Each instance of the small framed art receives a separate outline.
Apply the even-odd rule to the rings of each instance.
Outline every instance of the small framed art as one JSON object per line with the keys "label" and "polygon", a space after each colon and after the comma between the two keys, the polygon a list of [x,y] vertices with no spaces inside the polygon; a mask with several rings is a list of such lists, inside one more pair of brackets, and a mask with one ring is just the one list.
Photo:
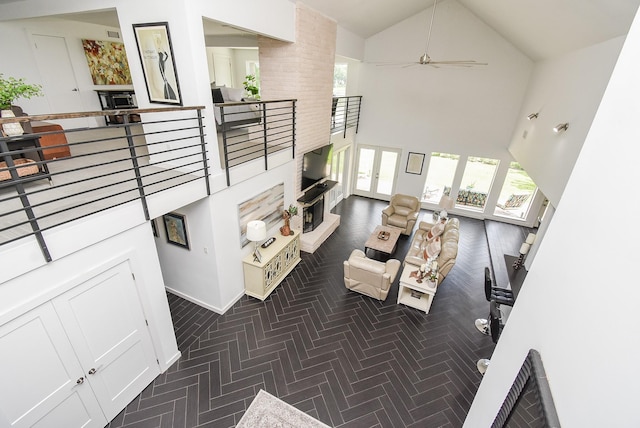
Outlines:
{"label": "small framed art", "polygon": [[186,217],[183,215],[175,213],[170,213],[163,216],[163,219],[166,233],[167,241],[172,244],[188,249],[190,250],[186,225]]}
{"label": "small framed art", "polygon": [[425,157],[425,153],[419,153],[409,152],[406,168],[406,173],[421,175],[424,161]]}

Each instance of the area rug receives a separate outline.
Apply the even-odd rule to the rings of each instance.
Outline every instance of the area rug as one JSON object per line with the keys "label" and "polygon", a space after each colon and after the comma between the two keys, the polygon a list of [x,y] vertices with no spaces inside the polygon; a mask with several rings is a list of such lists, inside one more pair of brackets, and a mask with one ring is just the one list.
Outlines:
{"label": "area rug", "polygon": [[329,428],[328,426],[315,419],[303,412],[275,397],[263,390],[260,390],[235,428]]}

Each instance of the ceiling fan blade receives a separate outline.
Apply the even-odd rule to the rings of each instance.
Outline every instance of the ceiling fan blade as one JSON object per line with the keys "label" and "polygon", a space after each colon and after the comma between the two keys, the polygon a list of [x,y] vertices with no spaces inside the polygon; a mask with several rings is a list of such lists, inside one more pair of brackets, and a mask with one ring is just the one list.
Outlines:
{"label": "ceiling fan blade", "polygon": [[467,67],[484,66],[488,65],[488,63],[484,63],[471,60],[469,61],[432,61],[428,64],[434,64],[457,67]]}

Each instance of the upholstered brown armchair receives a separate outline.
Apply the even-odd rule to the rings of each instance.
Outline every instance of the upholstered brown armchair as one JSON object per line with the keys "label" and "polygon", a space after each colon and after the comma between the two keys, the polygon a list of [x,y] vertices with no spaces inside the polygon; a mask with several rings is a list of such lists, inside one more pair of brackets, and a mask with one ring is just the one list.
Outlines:
{"label": "upholstered brown armchair", "polygon": [[391,197],[389,205],[382,210],[382,225],[394,226],[402,229],[402,234],[407,235],[411,234],[416,223],[420,210],[420,202],[418,198],[414,196],[400,194],[396,194]]}
{"label": "upholstered brown armchair", "polygon": [[385,300],[400,268],[401,264],[400,260],[390,259],[385,262],[374,260],[366,257],[365,253],[358,249],[352,251],[348,260],[343,262],[344,268],[344,280],[346,288],[366,295],[382,301]]}

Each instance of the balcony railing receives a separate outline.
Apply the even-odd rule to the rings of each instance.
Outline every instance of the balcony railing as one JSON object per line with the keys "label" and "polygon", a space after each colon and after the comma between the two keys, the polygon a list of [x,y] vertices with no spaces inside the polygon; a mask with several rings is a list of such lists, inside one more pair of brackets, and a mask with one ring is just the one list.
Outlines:
{"label": "balcony railing", "polygon": [[[203,193],[210,194],[208,160],[206,156],[202,111],[203,107],[182,107],[176,108],[119,110],[57,115],[25,116],[14,119],[0,119],[0,124],[18,121],[32,125],[34,132],[14,137],[0,137],[0,199],[0,246],[31,236],[35,237],[46,260],[51,261],[43,233],[58,226],[134,201],[140,201],[145,217],[149,221],[148,196],[197,181],[203,181]],[[64,123],[65,119],[88,118],[106,115],[122,117],[122,124],[89,128],[62,129],[59,125],[39,121],[53,120]],[[135,115],[140,115],[142,122],[136,124],[128,121]]]}
{"label": "balcony railing", "polygon": [[268,162],[270,154],[290,149],[293,159],[295,152],[296,136],[295,132],[296,116],[296,99],[288,100],[223,103],[215,104],[215,112],[217,125],[220,136],[222,167],[226,169],[227,186],[231,185],[230,180],[230,169],[258,158],[264,158],[264,169],[268,170],[269,166]]}
{"label": "balcony railing", "polygon": [[343,137],[346,137],[347,129],[355,127],[355,132],[358,132],[359,125],[360,111],[362,100],[362,96],[350,96],[346,97],[333,97],[332,102],[331,127],[331,133],[343,132]]}

